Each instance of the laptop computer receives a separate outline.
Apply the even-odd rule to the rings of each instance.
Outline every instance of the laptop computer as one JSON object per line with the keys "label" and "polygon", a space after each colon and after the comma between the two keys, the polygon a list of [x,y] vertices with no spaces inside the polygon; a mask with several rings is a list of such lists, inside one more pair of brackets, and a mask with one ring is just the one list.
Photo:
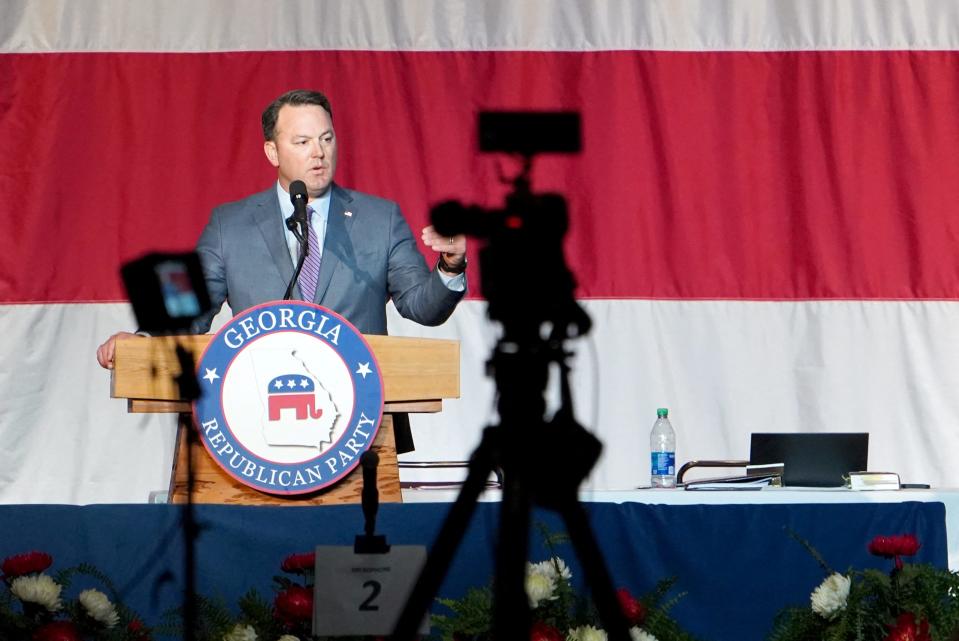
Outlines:
{"label": "laptop computer", "polygon": [[835,487],[844,485],[843,476],[852,471],[867,470],[868,444],[868,433],[753,433],[751,437],[750,464],[784,463],[782,483],[787,487]]}

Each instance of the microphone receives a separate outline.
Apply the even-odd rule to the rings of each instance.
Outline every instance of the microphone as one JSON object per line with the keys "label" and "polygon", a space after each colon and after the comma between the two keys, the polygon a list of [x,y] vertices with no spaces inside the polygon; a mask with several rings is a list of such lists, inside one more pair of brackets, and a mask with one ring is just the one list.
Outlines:
{"label": "microphone", "polygon": [[[286,225],[300,243],[300,254],[292,277],[288,284],[283,300],[291,300],[294,286],[297,281],[309,249],[308,239],[309,231],[309,219],[307,215],[307,203],[309,199],[305,183],[299,179],[290,183],[289,189],[291,201],[294,207],[294,214],[285,220]],[[299,225],[299,231],[296,230]]]}
{"label": "microphone", "polygon": [[380,458],[371,448],[362,454],[360,461],[363,471],[362,475],[363,479],[361,494],[362,509],[364,516],[364,534],[355,536],[354,553],[359,554],[387,554],[390,550],[390,546],[387,542],[385,535],[375,535],[375,528],[376,518],[379,501],[379,494],[376,484],[376,469]]}
{"label": "microphone", "polygon": [[379,458],[376,452],[370,449],[361,456],[362,475],[363,479],[361,494],[361,502],[365,520],[365,534],[371,537],[374,533],[379,500],[379,494],[376,481]]}
{"label": "microphone", "polygon": [[290,183],[289,189],[291,201],[294,207],[294,218],[301,226],[304,233],[304,238],[306,235],[306,225],[308,225],[307,204],[309,199],[305,183],[299,179]]}

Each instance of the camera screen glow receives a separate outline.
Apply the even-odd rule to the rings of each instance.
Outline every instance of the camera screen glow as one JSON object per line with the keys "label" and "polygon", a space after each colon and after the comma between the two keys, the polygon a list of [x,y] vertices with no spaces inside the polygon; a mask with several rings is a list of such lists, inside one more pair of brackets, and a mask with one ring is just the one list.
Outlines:
{"label": "camera screen glow", "polygon": [[167,314],[172,318],[191,318],[199,315],[201,311],[199,302],[196,293],[193,289],[186,264],[179,261],[165,261],[157,264],[155,269],[160,285],[164,304]]}

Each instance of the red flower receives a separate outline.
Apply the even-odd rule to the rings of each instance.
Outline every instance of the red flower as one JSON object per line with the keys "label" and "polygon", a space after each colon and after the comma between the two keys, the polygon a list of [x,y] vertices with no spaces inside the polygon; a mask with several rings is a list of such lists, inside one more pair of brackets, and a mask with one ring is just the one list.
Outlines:
{"label": "red flower", "polygon": [[915,535],[907,534],[908,535],[888,536],[877,536],[869,543],[869,550],[872,554],[889,558],[899,555],[910,556],[914,555],[921,546]]}
{"label": "red flower", "polygon": [[285,590],[277,594],[274,604],[276,610],[280,617],[288,621],[307,621],[312,620],[314,599],[312,590],[301,586],[291,586]]}
{"label": "red flower", "polygon": [[41,552],[34,551],[12,556],[5,559],[0,567],[5,577],[16,577],[34,573],[39,573],[48,568],[52,565],[52,557],[48,554]]}
{"label": "red flower", "polygon": [[285,572],[301,574],[308,571],[311,572],[315,569],[315,552],[303,553],[290,555],[282,562],[281,569]]}
{"label": "red flower", "polygon": [[928,621],[924,620],[917,626],[914,613],[906,613],[900,614],[895,625],[891,627],[888,634],[882,641],[931,641]]}
{"label": "red flower", "polygon": [[530,632],[530,641],[564,641],[564,635],[555,627],[543,622],[537,621],[532,626]]}
{"label": "red flower", "polygon": [[127,630],[135,640],[139,641],[149,641],[150,637],[149,632],[145,625],[138,619],[132,619],[127,626]]}
{"label": "red flower", "polygon": [[635,626],[640,624],[644,621],[647,611],[646,607],[638,600],[634,598],[626,588],[621,588],[617,590],[617,596],[622,610],[629,623],[630,626]]}
{"label": "red flower", "polygon": [[32,636],[33,641],[80,641],[80,636],[78,631],[74,624],[68,621],[55,621],[44,625],[36,630]]}
{"label": "red flower", "polygon": [[914,534],[906,534],[908,535],[888,536],[876,536],[869,544],[868,549],[871,554],[887,558],[895,558],[896,569],[902,569],[902,562],[899,556],[911,556],[915,554],[921,546]]}

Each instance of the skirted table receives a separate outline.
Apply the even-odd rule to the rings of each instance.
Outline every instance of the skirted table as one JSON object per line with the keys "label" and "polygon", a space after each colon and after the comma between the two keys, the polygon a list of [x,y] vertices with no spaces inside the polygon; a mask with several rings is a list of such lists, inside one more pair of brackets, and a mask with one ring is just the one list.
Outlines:
{"label": "skirted table", "polygon": [[[874,567],[888,569],[890,562],[870,555],[866,545],[876,535],[915,533],[923,544],[914,560],[947,567],[948,555],[945,508],[942,502],[913,500],[839,503],[821,502],[747,503],[741,492],[719,504],[697,504],[689,491],[664,494],[620,494],[607,497],[624,502],[585,503],[591,524],[610,567],[615,585],[641,595],[662,579],[675,576],[677,591],[686,593],[672,613],[688,631],[704,639],[739,641],[765,638],[776,612],[786,605],[808,605],[810,592],[825,578],[817,563],[789,531],[808,541],[834,569]],[[80,563],[91,563],[113,580],[123,602],[142,615],[148,624],[157,624],[164,613],[177,608],[182,597],[184,548],[183,505],[101,505],[82,506],[0,505],[0,557],[38,549],[54,556],[53,571]],[[361,508],[354,505],[291,507],[196,505],[195,518],[199,528],[195,550],[198,593],[234,605],[251,587],[270,599],[272,577],[280,573],[280,562],[292,553],[311,551],[315,545],[351,545],[364,526]],[[486,584],[491,574],[500,505],[481,501],[439,594],[459,598],[468,587]],[[432,544],[450,504],[412,501],[380,506],[377,528],[393,544]],[[571,567],[576,582],[583,574],[571,546],[557,550]],[[562,531],[561,521],[552,513],[538,511],[533,517],[553,531]],[[547,558],[543,543],[534,532],[531,549],[533,562]],[[690,500],[693,505],[661,504],[667,500]],[[629,496],[640,497],[647,503],[631,502]],[[709,502],[723,499],[710,494]],[[430,498],[421,491],[415,498]]]}

